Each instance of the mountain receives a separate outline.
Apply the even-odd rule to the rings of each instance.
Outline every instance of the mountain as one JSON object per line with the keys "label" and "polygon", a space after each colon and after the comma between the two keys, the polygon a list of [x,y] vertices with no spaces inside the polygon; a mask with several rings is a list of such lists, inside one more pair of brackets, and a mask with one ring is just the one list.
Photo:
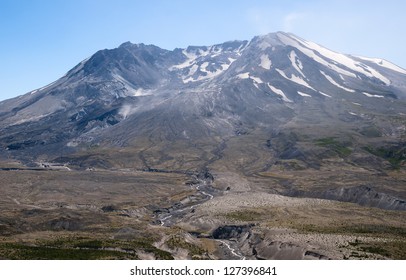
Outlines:
{"label": "mountain", "polygon": [[[86,153],[93,154],[111,148],[110,152],[131,147],[138,167],[160,167],[188,169],[207,164],[217,157],[211,148],[245,135],[260,135],[264,137],[263,142],[254,144],[272,146],[270,138],[295,138],[294,134],[308,134],[319,137],[357,138],[366,145],[375,143],[377,138],[385,142],[404,142],[405,131],[406,70],[382,59],[373,59],[341,54],[300,38],[292,34],[279,32],[256,37],[249,41],[233,41],[207,47],[191,46],[185,49],[165,50],[152,45],[125,43],[115,49],[99,51],[76,66],[56,82],[18,97],[0,103],[1,146],[3,155],[20,158],[28,163],[39,159],[48,160]],[[294,148],[281,151],[271,146],[280,155],[290,158],[303,153]],[[177,147],[181,143],[187,151],[180,163]],[[106,156],[100,159],[109,166],[119,164]],[[140,157],[140,150],[145,151]]]}
{"label": "mountain", "polygon": [[[20,251],[16,256],[38,256],[37,246],[45,246],[45,259],[51,248],[105,257],[122,258],[164,258],[243,259],[405,258],[406,171],[406,70],[386,60],[341,54],[292,34],[277,32],[244,41],[233,41],[211,46],[190,46],[184,49],[165,50],[153,45],[125,43],[114,49],[99,51],[81,62],[54,83],[15,98],[0,102],[0,207],[5,214],[0,219],[0,235],[8,236],[7,242],[16,243]],[[0,245],[0,257],[15,254],[13,247]],[[115,252],[104,252],[103,248],[118,248]]]}

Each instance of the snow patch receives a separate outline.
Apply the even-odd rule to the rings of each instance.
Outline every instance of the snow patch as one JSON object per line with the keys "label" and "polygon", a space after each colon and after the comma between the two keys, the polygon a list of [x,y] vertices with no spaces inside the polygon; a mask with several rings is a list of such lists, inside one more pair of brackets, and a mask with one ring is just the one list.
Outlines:
{"label": "snow patch", "polygon": [[169,70],[182,69],[191,66],[196,58],[199,57],[194,53],[189,53],[185,50],[183,50],[182,53],[186,56],[186,60],[182,63],[177,65],[174,65],[169,68]]}
{"label": "snow patch", "polygon": [[282,77],[300,85],[302,85],[316,91],[315,89],[311,87],[308,83],[301,78],[293,74],[291,78],[287,77],[287,76],[282,70],[278,69],[275,70],[282,76]]}
{"label": "snow patch", "polygon": [[[189,67],[189,71],[187,75],[182,75],[181,78],[184,84],[185,83],[201,81],[213,78],[219,75],[223,72],[227,70],[230,66],[236,59],[234,57],[239,56],[242,54],[240,53],[244,48],[244,46],[240,46],[239,50],[227,51],[223,50],[223,48],[218,46],[210,46],[203,49],[196,48],[198,49],[189,50],[185,49],[181,51],[186,58],[182,63],[169,67],[169,71],[181,70]],[[211,71],[206,68],[213,62],[201,61],[207,58],[211,59],[219,56],[225,53],[231,55],[232,57],[228,57],[226,61],[222,59],[219,61],[221,64],[216,71]],[[198,70],[199,70],[206,75],[194,76]]]}
{"label": "snow patch", "polygon": [[260,78],[252,76],[250,76],[250,80],[251,79],[255,82],[260,84],[264,82],[260,79]]}
{"label": "snow patch", "polygon": [[225,71],[230,67],[230,64],[221,64],[222,70]]}
{"label": "snow patch", "polygon": [[385,97],[381,95],[375,95],[364,92],[362,92],[362,94],[368,97],[383,98]]}
{"label": "snow patch", "polygon": [[238,60],[230,57],[228,59],[230,62],[231,65],[234,61]]}
{"label": "snow patch", "polygon": [[331,83],[337,87],[349,92],[355,92],[355,90],[350,89],[340,85],[331,77],[322,71],[319,72]]}
{"label": "snow patch", "polygon": [[302,53],[311,58],[317,62],[328,67],[337,72],[347,76],[353,77],[357,77],[354,73],[350,72],[339,67],[326,61],[326,60],[317,55],[313,50],[306,47],[305,47],[297,41],[288,36],[282,34],[278,34],[279,39],[286,45],[290,45],[296,48],[302,52]]}
{"label": "snow patch", "polygon": [[286,96],[283,92],[283,91],[272,86],[271,84],[267,83],[268,87],[276,94],[282,97],[282,100],[286,102],[293,102],[293,101],[286,97]]}
{"label": "snow patch", "polygon": [[192,77],[187,77],[189,78],[183,78],[182,80],[184,84],[191,82],[197,81]]}
{"label": "snow patch", "polygon": [[268,55],[263,54],[265,55],[261,55],[260,60],[261,58],[261,61],[259,65],[261,67],[265,69],[270,70],[271,68],[272,63],[268,56]]}
{"label": "snow patch", "polygon": [[207,73],[210,72],[206,70],[206,69],[209,64],[208,62],[203,62],[205,63],[201,64],[200,69],[200,71]]}
{"label": "snow patch", "polygon": [[303,66],[301,62],[294,51],[292,50],[289,55],[289,58],[291,62],[293,67],[304,77],[306,77],[305,76],[302,71],[303,70]]}
{"label": "snow patch", "polygon": [[324,96],[331,98],[332,96],[329,95],[320,91],[317,92]]}
{"label": "snow patch", "polygon": [[247,72],[243,73],[239,74],[238,73],[237,78],[242,79],[248,79],[249,77],[249,72]]}
{"label": "snow patch", "polygon": [[311,95],[298,91],[297,93],[301,96],[306,97],[313,97]]}
{"label": "snow patch", "polygon": [[249,72],[244,72],[246,73],[243,73],[236,75],[237,78],[242,79],[249,79],[253,80],[255,86],[256,85],[258,87],[256,84],[260,84],[265,83],[258,77],[252,76],[251,77]]}
{"label": "snow patch", "polygon": [[[322,58],[318,55],[316,53],[337,63],[346,67],[347,68],[371,78],[376,78],[380,80],[387,85],[389,85],[391,81],[376,70],[366,65],[360,63],[348,56],[343,54],[332,51],[317,44],[291,35],[290,37],[280,34],[277,35],[284,37],[285,41],[287,37],[291,44],[293,40],[294,47],[296,47],[306,54],[315,60],[333,69],[337,67],[339,71],[336,71],[342,74],[349,76],[343,72],[349,72],[333,64],[329,63]],[[350,76],[354,75],[352,72]]]}
{"label": "snow patch", "polygon": [[369,61],[377,64],[382,67],[398,72],[406,75],[406,70],[390,62],[383,59],[375,58],[371,58],[359,56],[354,56],[364,60]]}
{"label": "snow patch", "polygon": [[196,72],[199,68],[200,67],[196,64],[193,64],[191,68],[189,70],[188,76],[191,76],[196,73]]}
{"label": "snow patch", "polygon": [[208,63],[206,62],[204,63],[200,66],[204,68],[200,68],[200,71],[206,73],[206,75],[202,75],[196,78],[194,78],[190,76],[189,77],[187,76],[182,78],[184,84],[185,83],[200,81],[210,79],[215,77],[219,75],[223,72],[228,69],[229,65],[227,64],[223,64],[221,65],[221,69],[215,70],[217,71],[212,72],[206,69],[206,68],[208,65]]}

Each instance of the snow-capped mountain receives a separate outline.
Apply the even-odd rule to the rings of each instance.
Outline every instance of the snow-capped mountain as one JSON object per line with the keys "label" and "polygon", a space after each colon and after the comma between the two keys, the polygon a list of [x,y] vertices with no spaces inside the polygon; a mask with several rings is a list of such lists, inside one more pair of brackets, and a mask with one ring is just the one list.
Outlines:
{"label": "snow-capped mountain", "polygon": [[[272,138],[284,135],[283,141],[292,141],[290,134],[302,134],[309,138],[335,137],[356,142],[350,149],[381,143],[404,143],[406,111],[406,70],[386,60],[341,54],[291,34],[279,32],[255,37],[250,41],[233,41],[211,46],[191,46],[185,49],[165,50],[152,45],[125,43],[115,49],[99,51],[79,64],[54,83],[21,96],[0,103],[0,145],[4,156],[33,160],[40,158],[68,160],[83,154],[110,154],[102,159],[111,164],[128,165],[114,158],[110,153],[126,150],[126,154],[133,153],[134,165],[151,167],[176,165],[185,168],[211,163],[219,155],[213,152],[213,147],[226,145],[235,152],[250,153],[237,144],[240,137],[250,137],[254,146],[266,146],[279,156],[283,155],[305,161],[306,144],[300,148],[295,144],[287,149],[269,143]],[[268,164],[262,160],[260,165]]]}

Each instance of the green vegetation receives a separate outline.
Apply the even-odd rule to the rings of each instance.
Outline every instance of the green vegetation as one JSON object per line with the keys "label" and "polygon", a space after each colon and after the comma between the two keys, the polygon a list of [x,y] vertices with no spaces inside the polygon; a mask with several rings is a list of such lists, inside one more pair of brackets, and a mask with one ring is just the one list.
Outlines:
{"label": "green vegetation", "polygon": [[383,158],[389,162],[391,163],[391,164],[394,168],[398,168],[403,164],[406,159],[406,145],[404,144],[400,146],[386,147],[380,147],[376,148],[370,147],[364,147],[364,150],[376,156]]}
{"label": "green vegetation", "polygon": [[302,226],[299,230],[302,232],[318,233],[331,234],[337,233],[342,234],[360,234],[369,236],[384,237],[389,237],[406,238],[406,228],[400,227],[396,227],[383,225],[363,224],[347,226],[336,226],[338,227],[333,226],[329,227],[317,226],[313,224],[307,224]]}
{"label": "green vegetation", "polygon": [[352,150],[346,146],[349,146],[344,143],[337,141],[335,137],[328,137],[326,138],[321,138],[316,140],[316,145],[323,147],[328,148],[332,150],[336,153],[341,157],[345,157],[349,156],[352,152]]}
{"label": "green vegetation", "polygon": [[[401,260],[406,260],[406,242],[402,241],[375,242],[368,243],[357,240],[354,242],[350,242],[348,246],[351,246],[357,250],[362,252],[369,253],[382,256],[387,258]],[[360,257],[359,253],[353,252],[351,256],[354,257]]]}
{"label": "green vegetation", "polygon": [[76,246],[76,247],[81,248],[100,249],[103,247],[103,242],[99,240],[85,240],[85,241],[77,243]]}
{"label": "green vegetation", "polygon": [[246,210],[244,211],[236,211],[225,214],[225,216],[227,219],[244,222],[254,221],[258,221],[263,215],[260,211],[252,210]]}
{"label": "green vegetation", "polygon": [[374,254],[378,254],[386,257],[390,257],[390,253],[384,248],[376,246],[365,246],[367,247],[362,247],[361,249],[366,252]]}
{"label": "green vegetation", "polygon": [[158,260],[172,260],[174,259],[172,255],[169,252],[159,249],[152,245],[152,243],[150,239],[139,239],[141,240],[136,240],[131,242],[130,245],[135,247],[136,249],[140,249],[148,253],[153,253]]}
{"label": "green vegetation", "polygon": [[142,238],[134,240],[125,241],[115,240],[101,240],[78,237],[79,238],[72,238],[60,239],[50,242],[38,242],[38,244],[30,244],[6,243],[0,244],[0,257],[8,259],[35,259],[58,260],[70,260],[68,259],[79,260],[106,259],[138,259],[137,252],[141,252],[150,253],[154,255],[156,259],[163,260],[173,259],[172,255],[168,252],[159,249],[152,245],[153,239]]}
{"label": "green vegetation", "polygon": [[370,126],[371,127],[366,127],[361,130],[360,133],[365,136],[372,138],[381,137],[382,135],[382,133],[376,127]]}
{"label": "green vegetation", "polygon": [[203,249],[196,245],[185,241],[184,238],[183,238],[179,236],[171,236],[170,239],[167,240],[166,244],[169,248],[173,250],[177,248],[182,248],[188,250],[191,256],[201,255],[205,253],[205,251]]}
{"label": "green vegetation", "polygon": [[90,249],[57,248],[53,248],[29,245],[17,244],[0,244],[0,255],[2,258],[23,260],[81,260],[108,259],[132,259],[136,258],[136,255],[122,252],[102,250]]}

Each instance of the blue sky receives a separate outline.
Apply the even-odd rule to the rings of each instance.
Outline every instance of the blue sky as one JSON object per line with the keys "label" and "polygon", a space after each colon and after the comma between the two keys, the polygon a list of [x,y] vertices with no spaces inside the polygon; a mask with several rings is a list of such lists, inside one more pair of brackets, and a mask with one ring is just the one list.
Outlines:
{"label": "blue sky", "polygon": [[384,58],[406,69],[406,57],[405,53],[406,1],[398,0],[375,1],[371,0],[305,0],[299,1],[269,0],[265,1],[257,0],[244,1],[236,0],[207,0],[203,1],[157,0],[140,1],[131,0],[0,0],[0,100],[10,98],[49,84],[63,75],[78,63],[100,49],[116,47],[125,41],[152,44],[168,49],[193,45],[209,45],[235,39],[251,39],[253,36],[278,31],[287,31],[339,52]]}

